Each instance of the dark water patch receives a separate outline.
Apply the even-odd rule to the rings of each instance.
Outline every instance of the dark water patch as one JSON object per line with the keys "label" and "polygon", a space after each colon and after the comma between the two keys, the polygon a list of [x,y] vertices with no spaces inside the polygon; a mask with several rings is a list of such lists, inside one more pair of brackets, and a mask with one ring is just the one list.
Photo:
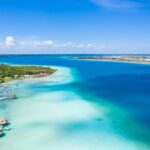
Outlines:
{"label": "dark water patch", "polygon": [[147,70],[150,74],[150,64],[148,65],[141,65],[140,67],[140,65],[135,68],[139,71],[143,71],[147,72]]}
{"label": "dark water patch", "polygon": [[[117,75],[101,76],[94,78],[89,79],[84,81],[82,88],[86,91],[90,90],[93,94],[106,100],[121,106],[123,108],[124,108],[130,112],[143,122],[143,119],[148,128],[150,125],[150,99],[150,74],[140,74],[142,75],[136,74],[115,74]],[[144,115],[147,116],[145,120],[143,117]]]}
{"label": "dark water patch", "polygon": [[4,133],[0,134],[0,138],[2,138],[6,136],[6,133],[2,132]]}

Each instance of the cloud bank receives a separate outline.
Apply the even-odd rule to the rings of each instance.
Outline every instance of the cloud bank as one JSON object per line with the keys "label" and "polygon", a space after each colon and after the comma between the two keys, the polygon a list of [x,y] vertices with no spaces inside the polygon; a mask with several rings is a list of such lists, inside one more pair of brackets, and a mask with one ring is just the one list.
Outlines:
{"label": "cloud bank", "polygon": [[0,43],[0,50],[14,50],[12,49],[19,50],[24,50],[29,49],[38,50],[42,50],[40,51],[47,49],[57,49],[55,50],[64,49],[68,49],[66,50],[73,49],[78,49],[95,50],[100,50],[110,48],[108,45],[104,44],[96,45],[98,44],[84,43],[79,43],[71,42],[71,41],[63,43],[55,42],[52,40],[51,39],[43,40],[38,39],[34,38],[18,39],[16,39],[12,36],[7,36],[4,41]]}
{"label": "cloud bank", "polygon": [[[128,44],[123,46],[121,45],[108,44],[82,43],[73,42],[71,41],[62,43],[54,41],[50,39],[43,40],[36,37],[30,37],[23,39],[14,38],[13,36],[6,36],[3,41],[0,41],[0,54],[35,54],[39,53],[44,54],[65,54],[73,53],[71,54],[79,53],[86,54],[93,53],[91,54],[98,53],[106,53],[104,54],[117,53],[121,54],[128,53],[146,53],[149,49],[149,44],[143,45],[144,44],[132,45]],[[123,49],[121,48],[124,47]]]}

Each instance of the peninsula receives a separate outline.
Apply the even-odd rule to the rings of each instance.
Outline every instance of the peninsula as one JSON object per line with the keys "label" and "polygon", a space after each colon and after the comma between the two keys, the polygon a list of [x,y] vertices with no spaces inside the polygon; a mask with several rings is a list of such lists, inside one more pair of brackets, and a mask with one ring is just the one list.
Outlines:
{"label": "peninsula", "polygon": [[3,83],[8,82],[14,80],[22,79],[31,78],[38,78],[47,76],[55,72],[56,70],[57,69],[53,69],[49,67],[39,66],[13,66],[4,64],[0,64],[0,83]]}
{"label": "peninsula", "polygon": [[138,56],[132,55],[128,56],[127,54],[127,56],[123,55],[124,56],[120,55],[122,56],[116,56],[112,55],[114,56],[87,56],[75,57],[72,59],[81,60],[90,60],[101,61],[105,61],[120,62],[126,62],[135,63],[139,63],[150,64],[150,56],[142,56],[136,55]]}

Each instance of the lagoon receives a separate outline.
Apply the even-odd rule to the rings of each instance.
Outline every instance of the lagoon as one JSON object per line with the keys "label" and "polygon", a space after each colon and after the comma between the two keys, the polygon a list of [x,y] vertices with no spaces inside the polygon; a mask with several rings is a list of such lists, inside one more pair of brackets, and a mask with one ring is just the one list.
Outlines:
{"label": "lagoon", "polygon": [[0,102],[0,115],[2,115],[10,120],[12,130],[7,133],[7,135],[0,139],[0,149],[3,150],[27,150],[25,149],[32,150],[71,150],[97,150],[101,149],[106,150],[150,150],[150,143],[149,123],[150,113],[149,109],[150,103],[149,101],[150,95],[149,91],[150,87],[150,66],[139,64],[104,62],[70,60],[71,55],[11,55],[1,57],[0,58],[0,62],[18,65],[35,65],[52,66],[59,70],[48,78],[34,81],[22,81],[18,83],[17,92],[18,99],[14,101],[4,101]]}

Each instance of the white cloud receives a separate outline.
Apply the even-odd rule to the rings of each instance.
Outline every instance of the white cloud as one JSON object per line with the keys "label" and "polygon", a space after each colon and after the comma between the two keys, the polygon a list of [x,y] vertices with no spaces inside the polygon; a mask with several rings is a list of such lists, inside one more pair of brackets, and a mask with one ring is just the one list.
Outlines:
{"label": "white cloud", "polygon": [[67,47],[72,48],[74,47],[74,43],[72,42],[68,42],[64,43],[58,43],[54,44],[54,47],[59,48],[69,48]]}
{"label": "white cloud", "polygon": [[69,48],[73,47],[74,43],[73,45],[73,42],[65,42],[67,43],[60,44],[56,43],[55,45],[54,43],[54,47],[58,48],[62,48],[71,47]]}
{"label": "white cloud", "polygon": [[7,36],[5,40],[5,43],[6,47],[10,47],[15,45],[15,40],[13,36]]}
{"label": "white cloud", "polygon": [[39,41],[33,41],[32,43],[31,41],[31,46],[36,47],[40,47],[41,46],[41,42]]}
{"label": "white cloud", "polygon": [[67,49],[65,48],[70,49],[78,49],[93,50],[97,50],[106,49],[110,47],[111,46],[109,46],[105,44],[100,44],[100,45],[88,43],[81,43],[67,42],[68,43],[59,44],[55,44],[52,46],[56,48],[60,48]]}
{"label": "white cloud", "polygon": [[145,0],[138,2],[140,1],[134,0],[91,0],[91,2],[93,2],[102,7],[109,9],[129,9],[141,7],[146,6],[148,3],[149,5],[149,0]]}
{"label": "white cloud", "polygon": [[48,41],[43,41],[43,45],[50,46],[54,44],[55,43],[51,40],[46,40]]}
{"label": "white cloud", "polygon": [[61,50],[72,50],[77,51],[84,50],[84,51],[88,50],[92,51],[93,50],[103,50],[108,48],[108,46],[103,44],[98,45],[98,44],[85,43],[81,43],[69,42],[61,43],[55,42],[52,40],[42,40],[38,38],[34,38],[18,39],[14,39],[13,36],[7,36],[4,42],[0,42],[0,49],[6,50],[10,49],[11,51],[16,50],[29,50],[27,49],[34,50]]}
{"label": "white cloud", "polygon": [[33,48],[31,47],[38,48],[45,48],[53,46],[54,42],[51,40],[37,40],[33,39],[35,40],[23,40],[19,42],[18,41],[18,45],[22,48]]}

